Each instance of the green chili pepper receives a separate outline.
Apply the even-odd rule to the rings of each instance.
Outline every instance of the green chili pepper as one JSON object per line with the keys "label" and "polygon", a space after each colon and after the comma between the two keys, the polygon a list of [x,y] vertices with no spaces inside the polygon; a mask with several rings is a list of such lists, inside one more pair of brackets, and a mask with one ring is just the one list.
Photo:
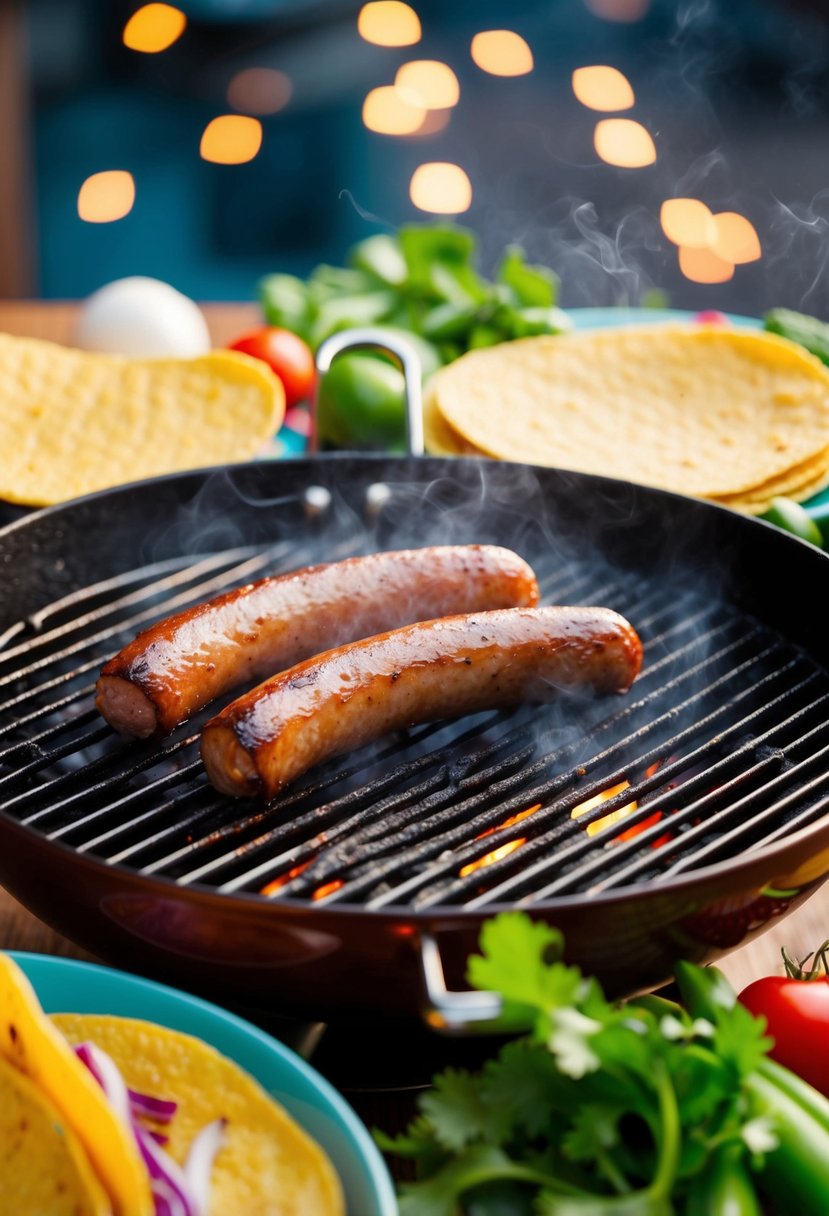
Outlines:
{"label": "green chili pepper", "polygon": [[764,326],[766,330],[784,337],[802,346],[825,363],[829,364],[829,325],[819,319],[784,308],[777,308],[768,312],[764,319]]}
{"label": "green chili pepper", "polygon": [[739,1145],[729,1145],[718,1152],[706,1163],[704,1169],[694,1181],[689,1194],[685,1216],[761,1216],[762,1211],[755,1187]]}

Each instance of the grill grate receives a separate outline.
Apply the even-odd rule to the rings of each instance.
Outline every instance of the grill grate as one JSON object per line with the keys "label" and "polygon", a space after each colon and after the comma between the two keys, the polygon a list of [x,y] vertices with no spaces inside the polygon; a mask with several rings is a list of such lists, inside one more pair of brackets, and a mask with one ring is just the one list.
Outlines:
{"label": "grill grate", "polygon": [[[407,731],[320,768],[269,806],[233,802],[213,792],[198,759],[198,718],[162,743],[123,743],[101,722],[92,704],[94,678],[102,662],[150,621],[256,577],[322,559],[311,547],[282,542],[265,550],[237,547],[188,563],[183,559],[153,564],[70,595],[7,630],[0,644],[0,803],[7,813],[36,832],[113,865],[221,891],[379,908],[489,905],[504,900],[531,903],[661,880],[755,849],[821,817],[829,806],[829,676],[766,626],[692,588],[670,593],[640,577],[574,560],[549,571],[536,561],[545,602],[608,605],[628,616],[646,643],[644,671],[628,697],[612,701],[567,699],[553,705],[485,714]],[[344,542],[326,560],[353,553]]]}

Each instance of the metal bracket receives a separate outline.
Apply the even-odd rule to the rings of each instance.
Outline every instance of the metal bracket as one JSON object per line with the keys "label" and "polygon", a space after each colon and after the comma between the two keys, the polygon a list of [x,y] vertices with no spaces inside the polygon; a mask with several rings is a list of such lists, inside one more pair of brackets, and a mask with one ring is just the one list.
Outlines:
{"label": "metal bracket", "polygon": [[496,993],[484,991],[451,991],[446,986],[443,966],[437,941],[429,932],[422,932],[419,939],[421,967],[425,996],[424,1020],[434,1029],[446,1035],[487,1034],[504,1032],[505,1027],[501,1020],[502,1000]]}
{"label": "metal bracket", "polygon": [[331,336],[321,343],[316,355],[317,379],[310,406],[310,431],[308,448],[312,455],[318,452],[318,428],[319,396],[322,380],[336,357],[346,351],[369,349],[390,355],[397,361],[403,373],[405,386],[406,445],[408,455],[419,456],[424,455],[424,447],[420,360],[414,346],[402,336],[379,327],[366,327],[346,330]]}

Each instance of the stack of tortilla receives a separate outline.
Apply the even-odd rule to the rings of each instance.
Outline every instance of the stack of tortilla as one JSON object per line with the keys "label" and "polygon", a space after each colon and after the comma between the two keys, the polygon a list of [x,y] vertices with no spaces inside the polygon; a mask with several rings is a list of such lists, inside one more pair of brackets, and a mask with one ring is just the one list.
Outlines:
{"label": "stack of tortilla", "polygon": [[765,332],[710,326],[651,325],[525,339],[471,352],[436,373],[427,385],[424,408],[426,445],[434,454],[478,455],[599,474],[711,499],[748,513],[763,514],[777,495],[803,501],[829,484],[829,369],[796,343]]}

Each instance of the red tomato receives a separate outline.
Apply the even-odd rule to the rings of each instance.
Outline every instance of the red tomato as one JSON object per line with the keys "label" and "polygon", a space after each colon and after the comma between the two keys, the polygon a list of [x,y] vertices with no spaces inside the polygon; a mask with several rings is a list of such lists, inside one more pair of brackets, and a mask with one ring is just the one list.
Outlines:
{"label": "red tomato", "polygon": [[756,1016],[763,1016],[767,1023],[767,1033],[776,1041],[770,1056],[829,1097],[829,979],[825,976],[808,980],[782,976],[768,976],[751,983],[739,996],[739,1001]]}
{"label": "red tomato", "polygon": [[315,363],[311,350],[302,338],[288,330],[276,327],[264,327],[243,336],[230,345],[228,349],[245,353],[266,362],[283,382],[286,398],[286,408],[290,408],[309,397],[315,381]]}

